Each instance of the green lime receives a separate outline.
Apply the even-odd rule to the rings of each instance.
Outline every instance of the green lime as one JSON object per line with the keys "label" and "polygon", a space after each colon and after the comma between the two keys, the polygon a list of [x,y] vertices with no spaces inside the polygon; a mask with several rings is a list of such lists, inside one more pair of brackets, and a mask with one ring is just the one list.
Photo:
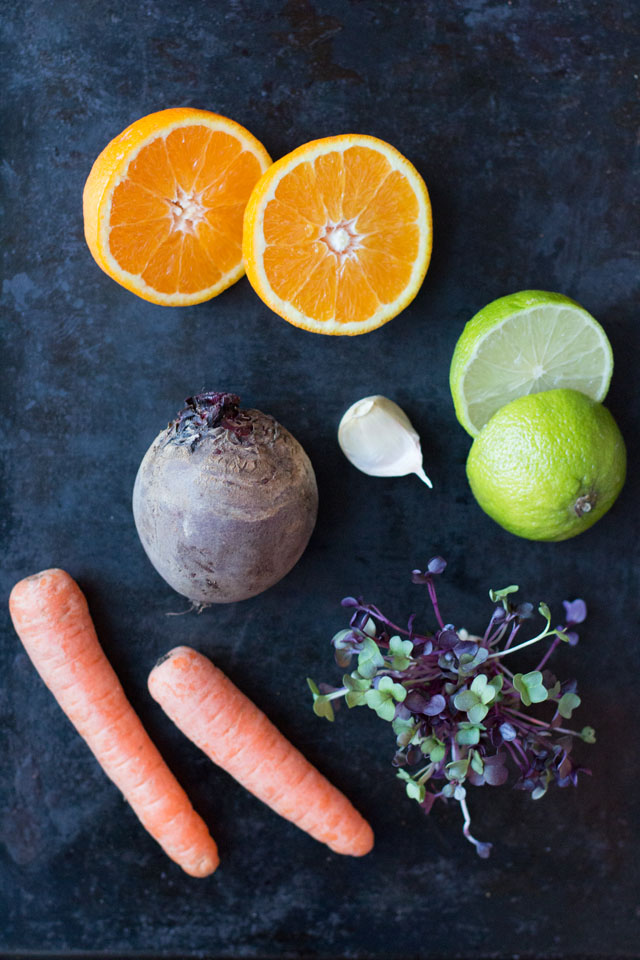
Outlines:
{"label": "green lime", "polygon": [[599,323],[577,303],[561,294],[530,290],[502,297],[487,305],[467,323],[456,345],[450,369],[450,387],[458,420],[471,436],[476,436],[496,411],[517,397],[558,388],[575,389],[600,402],[606,397],[613,369],[612,350],[606,335]]}
{"label": "green lime", "polygon": [[474,441],[467,462],[467,474],[473,493],[482,509],[506,530],[528,539],[557,541],[572,537],[591,527],[614,503],[624,483],[626,468],[626,452],[623,439],[610,411],[577,390],[560,389],[521,397],[507,404],[492,417]]}

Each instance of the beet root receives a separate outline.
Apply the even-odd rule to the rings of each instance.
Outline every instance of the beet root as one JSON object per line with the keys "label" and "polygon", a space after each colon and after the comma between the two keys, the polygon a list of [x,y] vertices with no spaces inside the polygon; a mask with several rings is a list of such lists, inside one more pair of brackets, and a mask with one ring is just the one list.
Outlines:
{"label": "beet root", "polygon": [[159,574],[178,592],[197,604],[226,603],[249,598],[271,587],[291,570],[307,546],[317,515],[318,496],[314,471],[307,455],[296,439],[272,417],[255,410],[239,410],[239,398],[232,394],[208,393],[187,399],[187,407],[157,437],[142,460],[133,489],[133,512],[138,534],[147,555]]}

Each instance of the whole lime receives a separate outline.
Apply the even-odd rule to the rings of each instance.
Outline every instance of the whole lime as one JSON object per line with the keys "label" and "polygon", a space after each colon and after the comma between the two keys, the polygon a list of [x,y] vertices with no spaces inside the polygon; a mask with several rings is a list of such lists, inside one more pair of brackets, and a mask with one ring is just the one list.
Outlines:
{"label": "whole lime", "polygon": [[528,539],[557,541],[573,537],[592,526],[614,503],[624,483],[626,470],[626,451],[622,435],[610,412],[598,402],[575,390],[557,389],[516,398],[494,414],[474,441],[467,460],[467,474],[472,491],[482,509],[506,530]]}

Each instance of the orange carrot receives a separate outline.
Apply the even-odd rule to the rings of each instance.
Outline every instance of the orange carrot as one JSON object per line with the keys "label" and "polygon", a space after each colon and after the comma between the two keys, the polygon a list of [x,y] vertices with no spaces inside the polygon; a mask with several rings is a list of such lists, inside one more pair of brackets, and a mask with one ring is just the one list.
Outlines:
{"label": "orange carrot", "polygon": [[38,673],[74,726],[85,740],[105,772],[121,791],[147,830],[173,860],[192,876],[203,877],[213,872],[219,863],[217,848],[206,827],[149,737],[127,699],[120,683],[99,644],[84,595],[73,579],[61,569],[49,569],[20,581],[12,590],[9,606],[15,628]]}
{"label": "orange carrot", "polygon": [[373,845],[372,829],[343,794],[326,780],[272,724],[262,712],[208,659],[189,647],[181,646],[172,650],[156,664],[149,677],[148,685],[151,694],[183,733],[199,747],[215,763],[222,767],[247,789],[275,811],[339,853],[360,856],[369,852]]}

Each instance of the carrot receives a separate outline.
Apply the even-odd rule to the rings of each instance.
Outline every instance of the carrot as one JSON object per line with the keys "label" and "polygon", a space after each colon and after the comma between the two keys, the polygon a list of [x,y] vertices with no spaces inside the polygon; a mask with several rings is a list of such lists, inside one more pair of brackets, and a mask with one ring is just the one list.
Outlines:
{"label": "carrot", "polygon": [[203,821],[192,807],[184,791],[166,765],[127,699],[120,683],[99,644],[84,595],[73,579],[62,569],[49,569],[20,581],[12,590],[9,605],[14,626],[37,671],[76,729],[85,740],[108,777],[118,786],[144,826],[170,857],[192,876],[203,877],[213,872],[219,863],[216,845]]}
{"label": "carrot", "polygon": [[156,664],[149,677],[148,685],[151,694],[182,732],[212,760],[272,809],[338,853],[360,856],[369,852],[373,845],[372,829],[343,794],[326,780],[274,726],[260,710],[207,658],[189,647],[181,646],[172,650]]}

